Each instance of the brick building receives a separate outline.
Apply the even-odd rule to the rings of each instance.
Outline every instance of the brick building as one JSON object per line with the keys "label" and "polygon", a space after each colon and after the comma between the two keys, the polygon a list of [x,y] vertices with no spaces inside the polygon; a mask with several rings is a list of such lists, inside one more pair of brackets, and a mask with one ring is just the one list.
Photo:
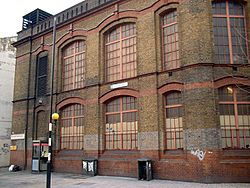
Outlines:
{"label": "brick building", "polygon": [[15,82],[12,131],[16,134],[25,132],[26,136],[24,140],[13,140],[12,145],[17,145],[17,150],[11,153],[11,162],[31,169],[32,147],[32,140],[48,140],[48,125],[50,113],[51,68],[53,44],[53,17],[56,17],[55,66],[53,85],[53,110],[61,115],[53,134],[53,165],[55,171],[82,173],[82,159],[91,157],[98,159],[98,174],[137,177],[137,159],[142,158],[151,158],[154,178],[204,182],[250,182],[250,96],[249,41],[247,37],[250,33],[250,5],[248,1],[214,0],[193,1],[188,0],[86,0],[54,16],[38,9],[24,16],[23,30],[18,33],[18,41],[14,44],[17,49],[17,58]]}

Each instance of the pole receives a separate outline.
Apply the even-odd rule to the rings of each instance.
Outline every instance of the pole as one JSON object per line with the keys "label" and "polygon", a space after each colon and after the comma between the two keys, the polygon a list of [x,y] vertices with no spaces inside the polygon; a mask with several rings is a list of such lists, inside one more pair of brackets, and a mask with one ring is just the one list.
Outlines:
{"label": "pole", "polygon": [[53,94],[54,78],[54,72],[55,56],[55,50],[56,34],[56,17],[54,17],[53,33],[53,40],[52,55],[51,71],[51,83],[50,98],[50,122],[52,122],[52,116],[53,100]]}
{"label": "pole", "polygon": [[50,188],[51,186],[51,159],[52,143],[51,137],[52,127],[52,123],[49,123],[49,133],[48,148],[49,146],[48,151],[49,149],[48,154],[47,169],[47,181],[46,188]]}
{"label": "pole", "polygon": [[47,170],[47,175],[46,188],[51,188],[51,170],[52,148],[52,141],[51,137],[52,129],[52,117],[53,99],[53,88],[54,82],[53,84],[54,78],[54,71],[55,53],[55,49],[56,31],[56,17],[54,17],[53,34],[53,40],[52,55],[51,72],[51,82],[50,99],[50,116],[49,131],[48,148],[49,151],[48,152]]}
{"label": "pole", "polygon": [[25,137],[24,142],[24,169],[28,168],[27,167],[27,141],[28,137],[27,139],[27,134],[29,123],[28,124],[29,120],[29,112],[30,96],[30,90],[31,76],[31,72],[32,56],[32,45],[33,29],[33,25],[31,28],[31,35],[29,39],[30,45],[29,63],[28,76],[28,81],[27,94],[27,98],[26,115],[26,120],[24,132]]}

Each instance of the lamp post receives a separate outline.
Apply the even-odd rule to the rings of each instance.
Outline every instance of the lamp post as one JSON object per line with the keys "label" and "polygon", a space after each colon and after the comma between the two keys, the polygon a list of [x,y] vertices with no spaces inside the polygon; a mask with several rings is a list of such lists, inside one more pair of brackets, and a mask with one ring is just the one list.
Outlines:
{"label": "lamp post", "polygon": [[[51,156],[52,150],[52,140],[51,136],[52,134],[52,127],[53,123],[49,123],[49,133],[48,148],[48,154],[47,169],[47,181],[46,188],[50,188],[51,186],[51,162],[52,154]],[[59,114],[57,113],[53,113],[51,117],[53,121],[55,126],[56,126],[56,123],[59,118]]]}
{"label": "lamp post", "polygon": [[50,111],[49,136],[48,144],[49,146],[47,168],[47,175],[46,188],[51,188],[51,160],[52,154],[51,156],[52,150],[52,141],[51,137],[52,127],[52,122],[53,120],[55,125],[57,120],[58,120],[59,116],[57,113],[53,113],[52,115],[53,102],[53,98],[54,82],[54,73],[55,55],[55,50],[56,32],[56,17],[54,17],[53,34],[53,38],[52,55],[51,72],[51,81],[50,98]]}

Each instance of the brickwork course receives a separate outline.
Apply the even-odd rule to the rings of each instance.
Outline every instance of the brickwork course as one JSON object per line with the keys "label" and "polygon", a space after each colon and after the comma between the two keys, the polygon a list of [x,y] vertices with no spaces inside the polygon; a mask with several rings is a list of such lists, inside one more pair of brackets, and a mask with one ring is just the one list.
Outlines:
{"label": "brickwork course", "polygon": [[[249,64],[215,64],[212,12],[212,0],[206,0],[111,0],[107,1],[87,0],[56,15],[57,19],[55,47],[55,63],[53,95],[53,111],[61,113],[63,109],[71,104],[80,104],[84,106],[84,135],[82,139],[83,148],[78,150],[69,150],[61,149],[60,134],[61,119],[53,131],[53,167],[56,172],[82,173],[82,160],[89,158],[94,158],[98,160],[98,175],[137,177],[138,173],[138,159],[143,158],[151,159],[152,165],[153,178],[162,179],[202,182],[250,182],[250,151],[248,147],[244,149],[222,149],[222,144],[219,108],[219,97],[218,88],[229,85],[239,85],[250,86],[249,76],[250,72]],[[25,132],[26,136],[24,140],[12,140],[12,145],[17,146],[17,150],[11,152],[11,164],[16,164],[28,169],[32,169],[32,140],[39,140],[46,141],[48,137],[48,127],[50,112],[51,71],[53,40],[53,18],[49,18],[18,33],[18,40],[14,45],[17,49],[12,130],[12,134],[20,134]],[[105,146],[105,107],[108,101],[121,96],[131,96],[137,98],[138,108],[138,123],[137,146],[135,150],[108,150]],[[136,76],[109,82],[105,78],[105,43],[104,36],[112,29],[126,23],[134,23],[136,27]],[[85,58],[86,64],[84,86],[78,89],[63,91],[63,49],[73,42],[80,40],[85,41],[86,47]],[[172,91],[181,91],[183,114],[183,145],[181,149],[166,149],[166,141],[165,94]],[[161,21],[162,15],[174,9],[177,13],[178,25],[180,66],[175,69],[163,70],[163,59]],[[37,69],[38,59],[44,55],[48,55],[48,72],[46,94],[41,97],[37,97]],[[241,1],[245,8],[246,20],[250,21],[250,4],[246,1]],[[125,84],[125,87],[113,89],[114,84]],[[250,27],[247,23],[248,37],[250,34]],[[249,134],[247,139],[249,144]]]}

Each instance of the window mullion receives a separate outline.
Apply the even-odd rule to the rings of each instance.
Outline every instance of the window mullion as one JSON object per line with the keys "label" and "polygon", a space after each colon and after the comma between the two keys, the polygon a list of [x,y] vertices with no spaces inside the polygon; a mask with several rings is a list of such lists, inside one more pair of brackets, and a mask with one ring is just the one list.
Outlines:
{"label": "window mullion", "polygon": [[165,70],[166,66],[165,68],[166,65],[165,64],[166,59],[165,54],[164,37],[165,37],[164,32],[164,28],[163,24],[164,22],[162,18],[161,20],[162,28],[161,29],[161,33],[162,31],[161,36],[161,43],[162,47],[161,45],[162,51],[161,49],[163,56],[162,62],[163,60],[162,65],[163,65],[162,69]]}
{"label": "window mullion", "polygon": [[166,105],[165,108],[175,108],[182,107],[182,104],[177,104],[173,105]]}
{"label": "window mullion", "polygon": [[244,7],[243,12],[244,18],[243,16],[244,22],[244,27],[245,35],[245,39],[242,39],[245,41],[246,47],[246,57],[247,55],[246,60],[247,58],[247,63],[250,63],[248,62],[249,56],[249,51],[248,40],[249,42],[248,38],[247,25],[246,16],[246,12]]}
{"label": "window mullion", "polygon": [[75,89],[75,85],[76,73],[76,47],[78,43],[77,41],[74,46],[74,56],[73,54],[74,59],[73,62],[74,60],[73,67],[73,89]]}
{"label": "window mullion", "polygon": [[229,4],[227,0],[226,5],[226,16],[227,20],[228,36],[229,47],[230,59],[230,64],[233,64],[233,56],[232,41],[232,37],[230,23],[229,7]]}
{"label": "window mullion", "polygon": [[163,29],[171,26],[177,24],[177,21],[176,21],[174,22],[173,22],[169,24],[163,25],[162,27]]}
{"label": "window mullion", "polygon": [[123,66],[122,57],[122,26],[120,26],[120,79],[123,79],[122,66]]}
{"label": "window mullion", "polygon": [[240,141],[239,130],[239,125],[238,114],[237,99],[237,91],[235,87],[234,89],[233,95],[234,103],[235,118],[236,137],[237,137],[237,146],[239,149],[240,145]]}
{"label": "window mullion", "polygon": [[120,115],[121,129],[121,146],[123,150],[123,115],[122,110],[123,108],[122,97],[120,97]]}
{"label": "window mullion", "polygon": [[72,131],[71,138],[72,139],[71,142],[72,146],[71,149],[75,149],[74,146],[74,135],[75,137],[74,132],[74,115],[73,115],[71,120],[72,122],[72,126],[71,127]]}

